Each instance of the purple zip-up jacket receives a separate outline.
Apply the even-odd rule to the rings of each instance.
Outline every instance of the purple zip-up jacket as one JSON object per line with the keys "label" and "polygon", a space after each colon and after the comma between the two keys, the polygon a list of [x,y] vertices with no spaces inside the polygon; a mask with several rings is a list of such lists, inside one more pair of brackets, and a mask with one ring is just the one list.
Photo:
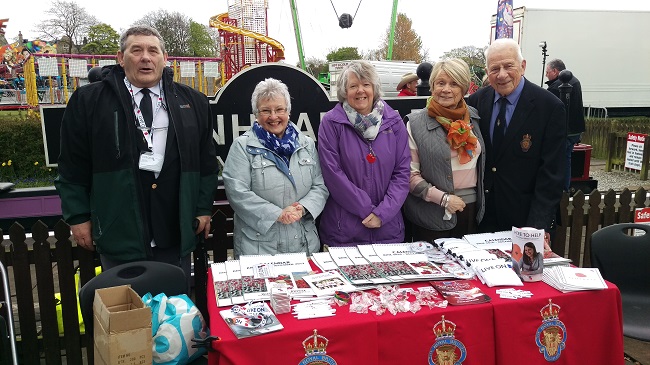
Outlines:
{"label": "purple zip-up jacket", "polygon": [[[411,158],[408,146],[408,137],[404,122],[396,111],[385,103],[384,112],[379,132],[375,140],[369,141],[360,136],[349,121],[340,102],[322,118],[318,134],[318,151],[323,177],[330,194],[321,216],[320,225],[320,238],[322,243],[331,246],[337,246],[379,243],[396,243],[404,241],[404,221],[400,210],[408,194]],[[382,223],[381,227],[372,229],[366,228],[361,222],[372,213],[379,217]],[[376,159],[372,164],[366,159],[372,148]]]}

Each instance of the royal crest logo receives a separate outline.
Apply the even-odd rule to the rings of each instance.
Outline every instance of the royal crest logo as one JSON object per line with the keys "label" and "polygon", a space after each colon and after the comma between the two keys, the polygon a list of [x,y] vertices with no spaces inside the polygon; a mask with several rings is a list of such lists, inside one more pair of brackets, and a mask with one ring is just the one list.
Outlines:
{"label": "royal crest logo", "polygon": [[542,323],[536,332],[536,343],[541,353],[543,353],[544,357],[547,361],[556,361],[560,357],[562,350],[564,350],[567,336],[566,332],[566,328],[563,322],[559,320],[560,305],[553,304],[551,299],[549,299],[549,303],[540,310],[540,314],[542,317]]}
{"label": "royal crest logo", "polygon": [[441,320],[433,327],[433,331],[436,337],[436,340],[431,349],[428,356],[428,361],[429,365],[462,365],[462,363],[465,359],[467,354],[466,349],[464,344],[455,338],[456,323],[446,320],[444,315],[442,315]]}
{"label": "royal crest logo", "polygon": [[532,145],[532,139],[530,135],[529,134],[525,134],[522,138],[520,145],[523,152],[528,152],[528,151]]}
{"label": "royal crest logo", "polygon": [[331,357],[327,355],[326,351],[329,341],[326,337],[318,335],[316,328],[312,335],[306,338],[302,343],[305,353],[305,358],[297,365],[337,365],[337,362]]}

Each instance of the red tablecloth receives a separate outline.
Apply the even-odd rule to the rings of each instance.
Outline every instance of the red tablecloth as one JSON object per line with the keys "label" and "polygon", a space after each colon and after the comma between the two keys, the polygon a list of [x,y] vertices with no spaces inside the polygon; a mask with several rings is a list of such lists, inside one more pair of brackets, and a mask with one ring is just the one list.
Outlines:
{"label": "red tablecloth", "polygon": [[[549,364],[535,342],[538,330],[544,323],[540,312],[551,301],[561,307],[553,324],[561,323],[566,330],[560,335],[564,340],[564,346],[554,364],[623,364],[622,318],[620,293],[612,283],[607,290],[578,292],[564,294],[542,283],[529,283],[517,289],[529,290],[534,293],[532,298],[512,300],[499,298],[495,291],[499,288],[489,288],[477,282],[478,286],[493,299],[491,303],[430,309],[426,307],[416,313],[400,313],[394,316],[389,313],[378,316],[373,312],[366,314],[349,313],[349,306],[338,307],[336,316],[309,320],[297,320],[290,313],[277,316],[285,328],[281,331],[238,340],[227,326],[219,314],[220,308],[216,307],[214,290],[207,292],[211,334],[222,338],[212,344],[216,351],[209,354],[209,363],[218,365],[279,364],[307,364],[302,342],[317,332],[329,340],[326,354],[339,364],[439,364],[431,355],[434,346],[438,346],[433,328],[443,318],[456,324],[453,341],[464,347],[466,356],[463,365]],[[406,286],[415,287],[428,285],[425,283],[413,283]],[[210,272],[207,280],[213,280]]]}
{"label": "red tablecloth", "polygon": [[516,300],[500,299],[495,292],[498,288],[482,288],[483,291],[493,298],[492,305],[494,316],[494,332],[497,337],[496,346],[496,363],[500,365],[517,364],[548,364],[535,341],[537,331],[542,324],[541,310],[551,302],[559,306],[558,319],[567,328],[563,336],[565,348],[553,364],[624,364],[623,355],[622,309],[620,292],[614,284],[608,282],[608,289],[604,290],[562,293],[542,282],[524,284],[524,288],[534,293],[533,298]]}

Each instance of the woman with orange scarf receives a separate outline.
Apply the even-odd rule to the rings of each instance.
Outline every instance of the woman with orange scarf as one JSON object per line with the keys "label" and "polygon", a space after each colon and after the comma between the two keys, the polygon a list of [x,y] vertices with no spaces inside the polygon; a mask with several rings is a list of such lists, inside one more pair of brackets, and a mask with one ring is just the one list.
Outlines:
{"label": "woman with orange scarf", "polygon": [[484,159],[481,153],[484,143],[478,124],[478,114],[476,109],[467,105],[463,98],[470,85],[470,74],[468,65],[462,59],[451,59],[435,63],[429,81],[432,94],[427,103],[427,107],[406,116],[411,156],[409,194],[404,205],[405,216],[411,224],[411,232],[414,240],[434,241],[434,239],[451,237],[460,238],[466,234],[475,233],[484,213],[484,198],[482,188],[482,181],[484,169]]}

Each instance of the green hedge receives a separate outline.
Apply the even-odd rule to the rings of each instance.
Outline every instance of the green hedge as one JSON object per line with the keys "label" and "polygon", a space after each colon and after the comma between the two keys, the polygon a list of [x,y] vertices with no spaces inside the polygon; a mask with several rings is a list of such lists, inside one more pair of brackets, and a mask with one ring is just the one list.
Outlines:
{"label": "green hedge", "polygon": [[28,112],[14,113],[0,112],[0,181],[15,183],[17,187],[53,186],[53,181],[57,174],[56,168],[51,168],[46,166],[40,115],[36,112],[30,111]]}

